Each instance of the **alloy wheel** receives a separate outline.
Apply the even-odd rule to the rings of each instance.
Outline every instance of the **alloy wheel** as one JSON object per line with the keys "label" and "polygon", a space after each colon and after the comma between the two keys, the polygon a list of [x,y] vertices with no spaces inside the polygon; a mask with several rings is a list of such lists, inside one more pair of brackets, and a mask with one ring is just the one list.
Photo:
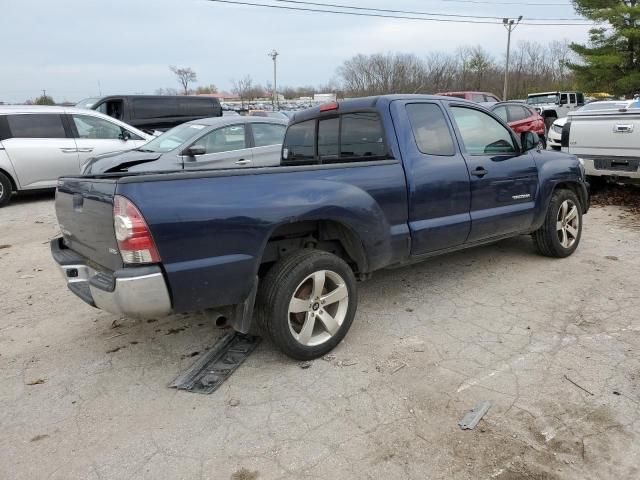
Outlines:
{"label": "alloy wheel", "polygon": [[297,287],[289,303],[288,314],[289,328],[294,338],[301,344],[307,346],[314,346],[319,345],[329,340],[337,333],[345,319],[349,305],[349,294],[347,286],[343,278],[338,274],[329,270],[319,270],[306,277]]}
{"label": "alloy wheel", "polygon": [[578,213],[578,208],[574,202],[570,200],[564,200],[560,206],[557,217],[556,228],[559,241],[563,248],[568,249],[572,247],[577,240],[579,232],[579,226],[580,219]]}

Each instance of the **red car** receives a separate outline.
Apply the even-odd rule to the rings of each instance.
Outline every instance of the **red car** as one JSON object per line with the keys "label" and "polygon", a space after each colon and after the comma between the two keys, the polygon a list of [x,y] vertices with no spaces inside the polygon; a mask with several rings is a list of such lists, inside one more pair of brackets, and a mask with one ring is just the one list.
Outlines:
{"label": "red car", "polygon": [[485,107],[490,110],[506,122],[512,130],[519,134],[523,132],[530,131],[534,132],[540,137],[540,148],[546,148],[546,133],[544,119],[535,109],[531,108],[525,104],[516,102],[499,102]]}
{"label": "red car", "polygon": [[460,98],[480,103],[487,102],[500,102],[499,98],[495,95],[491,93],[487,92],[469,91],[460,91],[456,92],[443,92],[435,94],[438,95]]}

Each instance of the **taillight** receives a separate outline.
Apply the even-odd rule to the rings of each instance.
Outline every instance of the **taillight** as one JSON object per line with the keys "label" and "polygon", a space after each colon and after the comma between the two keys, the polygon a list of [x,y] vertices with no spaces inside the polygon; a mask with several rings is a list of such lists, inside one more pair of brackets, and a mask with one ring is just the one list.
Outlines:
{"label": "taillight", "polygon": [[125,197],[117,195],[114,198],[114,209],[113,209],[115,233],[121,255],[124,262],[130,264],[137,264],[156,263],[160,261],[160,257],[149,229],[143,217],[135,205]]}

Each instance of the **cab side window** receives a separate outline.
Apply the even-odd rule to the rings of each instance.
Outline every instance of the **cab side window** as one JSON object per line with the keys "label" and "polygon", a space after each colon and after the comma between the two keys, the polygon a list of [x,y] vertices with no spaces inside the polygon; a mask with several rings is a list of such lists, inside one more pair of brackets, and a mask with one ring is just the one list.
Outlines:
{"label": "cab side window", "polygon": [[451,107],[451,111],[467,153],[474,155],[509,154],[518,152],[514,145],[512,136],[506,128],[492,117],[481,111],[464,107]]}
{"label": "cab side window", "polygon": [[287,130],[283,146],[282,158],[281,165],[306,165],[318,163],[315,158],[315,136],[316,120],[308,120],[290,126]]}
{"label": "cab side window", "polygon": [[417,147],[421,153],[432,155],[450,156],[455,154],[454,144],[446,120],[442,111],[437,104],[423,103],[405,105]]}

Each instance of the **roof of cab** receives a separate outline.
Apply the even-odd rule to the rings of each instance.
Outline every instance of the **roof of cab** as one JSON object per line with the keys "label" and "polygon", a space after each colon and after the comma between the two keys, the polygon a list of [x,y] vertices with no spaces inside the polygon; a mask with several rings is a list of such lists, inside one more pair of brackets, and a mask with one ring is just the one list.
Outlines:
{"label": "roof of cab", "polygon": [[295,113],[289,123],[292,124],[326,115],[334,115],[337,113],[345,113],[358,112],[378,109],[379,106],[386,105],[394,101],[403,100],[435,100],[459,103],[466,103],[472,105],[478,105],[478,104],[461,98],[444,96],[419,94],[392,94],[388,95],[382,95],[356,98],[343,100],[338,102],[328,102],[338,104],[338,108],[322,112],[320,109],[324,104],[317,106]]}

